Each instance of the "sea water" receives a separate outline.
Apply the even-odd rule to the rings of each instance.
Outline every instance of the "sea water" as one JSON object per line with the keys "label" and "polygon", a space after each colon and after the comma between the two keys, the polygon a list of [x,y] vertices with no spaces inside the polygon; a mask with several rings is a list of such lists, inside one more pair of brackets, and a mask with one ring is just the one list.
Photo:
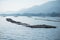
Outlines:
{"label": "sea water", "polygon": [[[43,19],[55,20],[59,21],[60,19],[59,17],[33,17],[21,16],[16,17],[12,16],[10,16],[4,17],[0,16],[0,40],[60,40],[60,22],[48,21]],[[7,21],[6,22],[6,18],[10,18],[16,21],[23,22],[21,23],[26,23],[32,25],[40,25],[44,24],[54,26],[56,26],[56,28],[32,28],[26,27],[22,25],[19,25],[11,23]],[[38,20],[35,19],[37,18]],[[44,20],[39,20],[42,19]]]}

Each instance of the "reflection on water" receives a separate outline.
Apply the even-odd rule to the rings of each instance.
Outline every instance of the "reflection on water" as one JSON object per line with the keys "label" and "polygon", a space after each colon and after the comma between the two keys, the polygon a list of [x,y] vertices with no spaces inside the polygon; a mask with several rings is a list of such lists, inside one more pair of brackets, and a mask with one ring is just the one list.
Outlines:
{"label": "reflection on water", "polygon": [[[30,17],[15,17],[17,18],[10,16],[12,17],[9,17],[7,18],[12,18],[13,20],[20,21],[24,23],[27,23],[32,25],[41,24],[45,24],[52,25],[58,27],[56,29],[52,28],[51,29],[41,28],[36,28],[38,29],[34,28],[31,28],[20,25],[17,25],[6,21],[6,18],[8,17],[4,17],[0,17],[0,40],[60,40],[60,34],[59,36],[60,32],[59,29],[60,31],[60,22],[55,22],[49,21],[39,20],[35,20],[34,17],[28,18]],[[47,19],[49,19],[48,17]],[[36,18],[36,17],[35,16],[35,18]],[[40,18],[39,17],[39,19],[40,19]],[[44,17],[44,19],[45,19],[45,18]],[[50,19],[51,19],[51,18],[50,17]],[[54,19],[55,21],[55,18]]]}

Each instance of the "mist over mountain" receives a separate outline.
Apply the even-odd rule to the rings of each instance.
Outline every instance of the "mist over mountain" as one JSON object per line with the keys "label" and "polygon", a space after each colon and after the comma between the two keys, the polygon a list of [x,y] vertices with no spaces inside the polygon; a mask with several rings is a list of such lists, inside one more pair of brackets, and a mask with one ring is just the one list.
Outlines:
{"label": "mist over mountain", "polygon": [[21,13],[52,13],[53,12],[60,13],[60,0],[55,0],[57,1],[50,1],[42,5],[36,6],[34,6],[25,10],[22,10]]}
{"label": "mist over mountain", "polygon": [[19,11],[13,12],[6,12],[6,14],[2,14],[2,15],[11,16],[51,16],[56,17],[60,17],[60,0],[55,0],[57,1],[50,1],[46,3],[41,5],[37,5],[30,8]]}

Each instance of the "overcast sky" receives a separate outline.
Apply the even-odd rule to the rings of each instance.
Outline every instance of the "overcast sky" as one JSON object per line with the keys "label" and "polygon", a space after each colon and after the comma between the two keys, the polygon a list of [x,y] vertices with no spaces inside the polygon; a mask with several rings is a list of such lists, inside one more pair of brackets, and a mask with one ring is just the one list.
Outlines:
{"label": "overcast sky", "polygon": [[12,11],[16,11],[28,8],[36,5],[40,5],[44,3],[48,2],[48,0],[0,0],[0,12],[5,12]]}

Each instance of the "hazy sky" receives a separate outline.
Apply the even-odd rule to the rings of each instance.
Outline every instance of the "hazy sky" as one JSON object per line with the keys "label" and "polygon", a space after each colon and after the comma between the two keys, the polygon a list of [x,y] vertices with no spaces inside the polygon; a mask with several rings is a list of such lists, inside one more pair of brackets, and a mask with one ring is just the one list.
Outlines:
{"label": "hazy sky", "polygon": [[5,12],[12,11],[16,11],[24,9],[31,7],[35,5],[40,5],[44,3],[48,2],[48,0],[0,0],[0,12]]}

